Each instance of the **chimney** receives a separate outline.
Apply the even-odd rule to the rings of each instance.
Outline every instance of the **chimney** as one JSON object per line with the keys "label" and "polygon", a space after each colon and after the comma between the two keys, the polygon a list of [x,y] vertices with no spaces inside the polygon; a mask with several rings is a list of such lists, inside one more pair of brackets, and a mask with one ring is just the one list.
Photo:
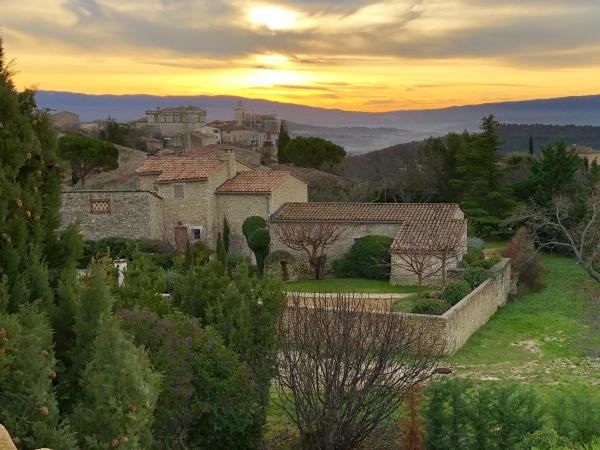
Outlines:
{"label": "chimney", "polygon": [[236,166],[236,160],[235,151],[233,147],[226,146],[222,148],[222,160],[226,161],[227,173],[227,178],[230,179],[234,177],[237,173]]}

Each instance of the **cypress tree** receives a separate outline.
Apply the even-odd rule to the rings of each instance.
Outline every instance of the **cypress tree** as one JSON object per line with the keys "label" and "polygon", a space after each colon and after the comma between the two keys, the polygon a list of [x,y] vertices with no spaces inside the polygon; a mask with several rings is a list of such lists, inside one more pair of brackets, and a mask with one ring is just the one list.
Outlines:
{"label": "cypress tree", "polygon": [[74,438],[67,426],[60,419],[57,401],[52,381],[57,377],[57,366],[52,347],[52,332],[46,316],[29,308],[24,308],[17,314],[0,316],[0,420],[5,426],[20,449],[36,449],[42,447],[48,447],[58,449],[75,449]]}
{"label": "cypress tree", "polygon": [[230,236],[230,228],[228,222],[226,218],[224,218],[223,229],[223,241],[225,252],[227,253],[229,252]]}
{"label": "cypress tree", "polygon": [[224,242],[223,236],[219,233],[218,232],[217,241],[217,258],[218,260],[221,264],[224,269],[226,269],[227,265],[227,255]]}
{"label": "cypress tree", "polygon": [[144,350],[135,346],[123,333],[113,321],[104,324],[94,341],[93,349],[81,379],[81,388],[71,421],[80,438],[80,447],[91,450],[104,450],[110,448],[129,450],[146,449],[151,448],[152,437],[153,417],[158,395],[160,376],[152,369],[148,356]]}
{"label": "cypress tree", "polygon": [[533,156],[534,156],[535,152],[533,140],[533,138],[531,134],[529,137],[529,145],[528,150],[530,155]]}
{"label": "cypress tree", "polygon": [[278,139],[278,144],[277,148],[278,156],[278,163],[282,164],[289,162],[289,160],[286,155],[285,150],[286,146],[291,140],[287,129],[287,125],[285,121],[282,121],[280,128]]}

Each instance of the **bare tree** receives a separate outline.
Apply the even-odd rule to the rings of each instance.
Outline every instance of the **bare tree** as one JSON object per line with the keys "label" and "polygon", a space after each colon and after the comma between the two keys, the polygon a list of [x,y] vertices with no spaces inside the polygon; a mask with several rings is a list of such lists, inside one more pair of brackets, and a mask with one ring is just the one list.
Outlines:
{"label": "bare tree", "polygon": [[344,230],[339,224],[328,222],[283,222],[271,224],[271,227],[278,239],[286,246],[292,250],[305,252],[308,258],[308,262],[315,273],[315,278],[320,279],[321,275],[321,271],[326,259],[325,250],[337,242],[342,238]]}
{"label": "bare tree", "polygon": [[391,266],[408,273],[416,278],[419,298],[421,298],[423,282],[427,279],[434,277],[441,276],[442,284],[445,288],[447,281],[447,269],[452,260],[458,262],[466,250],[467,243],[466,238],[467,224],[466,220],[452,220],[438,222],[426,221],[408,222],[402,225],[391,248],[392,253]]}
{"label": "bare tree", "polygon": [[[517,219],[526,221],[536,244],[541,248],[565,248],[573,254],[578,262],[590,277],[600,283],[600,189],[596,188],[586,202],[586,213],[581,219],[577,219],[572,202],[563,197],[557,197],[549,209],[531,205],[522,210]],[[547,234],[554,235],[558,238],[546,238]]]}
{"label": "bare tree", "polygon": [[298,428],[303,449],[345,450],[355,448],[367,438],[379,423],[397,410],[415,385],[431,377],[436,371],[439,359],[444,350],[443,345],[429,321],[415,321],[403,314],[371,311],[363,298],[355,297],[351,294],[339,294],[335,297],[315,294],[308,302],[313,306],[308,308],[301,296],[292,297],[278,327],[281,349],[279,354],[277,382],[279,396],[278,401]]}

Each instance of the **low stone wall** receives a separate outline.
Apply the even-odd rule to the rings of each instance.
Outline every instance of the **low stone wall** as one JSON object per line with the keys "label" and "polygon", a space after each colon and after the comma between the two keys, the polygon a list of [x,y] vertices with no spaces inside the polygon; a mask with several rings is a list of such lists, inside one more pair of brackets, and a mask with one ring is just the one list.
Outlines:
{"label": "low stone wall", "polygon": [[[489,320],[499,308],[505,305],[511,290],[511,268],[509,259],[504,259],[490,270],[490,277],[463,299],[443,314],[439,316],[408,313],[392,313],[383,311],[390,311],[394,299],[382,297],[373,297],[366,294],[351,293],[355,298],[364,295],[369,304],[372,314],[397,314],[402,316],[401,326],[410,327],[414,336],[419,338],[414,340],[421,348],[442,349],[444,354],[451,355],[463,346],[471,336]],[[300,295],[303,303],[307,307],[311,307],[311,298],[314,294],[309,293],[303,294],[289,294]],[[332,298],[338,294],[331,294]]]}
{"label": "low stone wall", "polygon": [[80,231],[85,239],[96,240],[113,237],[119,237],[131,239],[163,239],[163,210],[162,199],[156,194],[146,191],[89,191],[66,191],[62,193],[61,219],[63,228],[76,221],[80,221]]}

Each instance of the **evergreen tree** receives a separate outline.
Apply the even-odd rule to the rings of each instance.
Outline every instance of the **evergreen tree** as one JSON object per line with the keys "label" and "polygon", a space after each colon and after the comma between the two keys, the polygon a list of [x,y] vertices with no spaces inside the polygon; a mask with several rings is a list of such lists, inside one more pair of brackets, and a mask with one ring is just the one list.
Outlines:
{"label": "evergreen tree", "polygon": [[287,158],[285,149],[291,139],[288,132],[286,122],[282,120],[279,133],[277,149],[278,157],[278,163],[282,164],[290,162],[288,158]]}
{"label": "evergreen tree", "polygon": [[534,144],[532,135],[530,135],[529,138],[529,142],[528,149],[529,155],[533,157],[535,153]]}
{"label": "evergreen tree", "polygon": [[[53,272],[54,279],[42,281],[39,276],[45,276],[45,261],[53,260],[48,251],[56,247],[57,234],[56,230],[60,224],[60,202],[61,178],[56,155],[56,137],[48,115],[35,109],[36,105],[32,91],[17,93],[12,82],[10,68],[4,57],[0,41],[0,193],[0,277],[6,276],[8,293],[10,298],[9,311],[16,312],[19,306],[36,300],[46,284],[54,287],[59,277],[58,270]],[[30,290],[30,282],[37,284]],[[43,295],[43,301],[50,299]]]}
{"label": "evergreen tree", "polygon": [[78,433],[81,447],[91,450],[104,450],[110,448],[129,450],[147,449],[151,447],[152,439],[153,416],[158,395],[160,377],[152,368],[146,352],[141,348],[136,347],[123,333],[114,322],[110,321],[103,325],[95,339],[89,361],[86,366],[81,379],[81,388],[71,420],[73,427]]}
{"label": "evergreen tree", "polygon": [[226,251],[223,237],[219,231],[217,238],[217,250],[216,248],[217,259],[221,264],[224,270],[226,270],[227,266],[227,255]]}
{"label": "evergreen tree", "polygon": [[225,252],[227,253],[229,252],[230,238],[230,228],[228,222],[226,218],[224,218],[223,227],[223,241]]}
{"label": "evergreen tree", "polygon": [[588,178],[590,186],[595,186],[599,184],[600,184],[600,164],[598,164],[597,160],[593,160],[591,164],[588,171]]}
{"label": "evergreen tree", "polygon": [[60,420],[58,405],[52,382],[57,376],[57,365],[52,348],[52,332],[47,317],[29,308],[23,308],[18,314],[8,315],[0,315],[0,421],[9,431],[20,449],[30,450],[45,447],[60,449],[75,449],[74,437],[65,423]]}
{"label": "evergreen tree", "polygon": [[462,206],[470,223],[470,228],[478,235],[486,236],[497,232],[500,224],[510,213],[514,206],[514,202],[508,189],[503,183],[503,170],[501,165],[500,146],[498,135],[499,124],[492,115],[482,119],[481,133],[470,137],[462,144],[458,157],[458,177],[452,183],[459,188]]}

